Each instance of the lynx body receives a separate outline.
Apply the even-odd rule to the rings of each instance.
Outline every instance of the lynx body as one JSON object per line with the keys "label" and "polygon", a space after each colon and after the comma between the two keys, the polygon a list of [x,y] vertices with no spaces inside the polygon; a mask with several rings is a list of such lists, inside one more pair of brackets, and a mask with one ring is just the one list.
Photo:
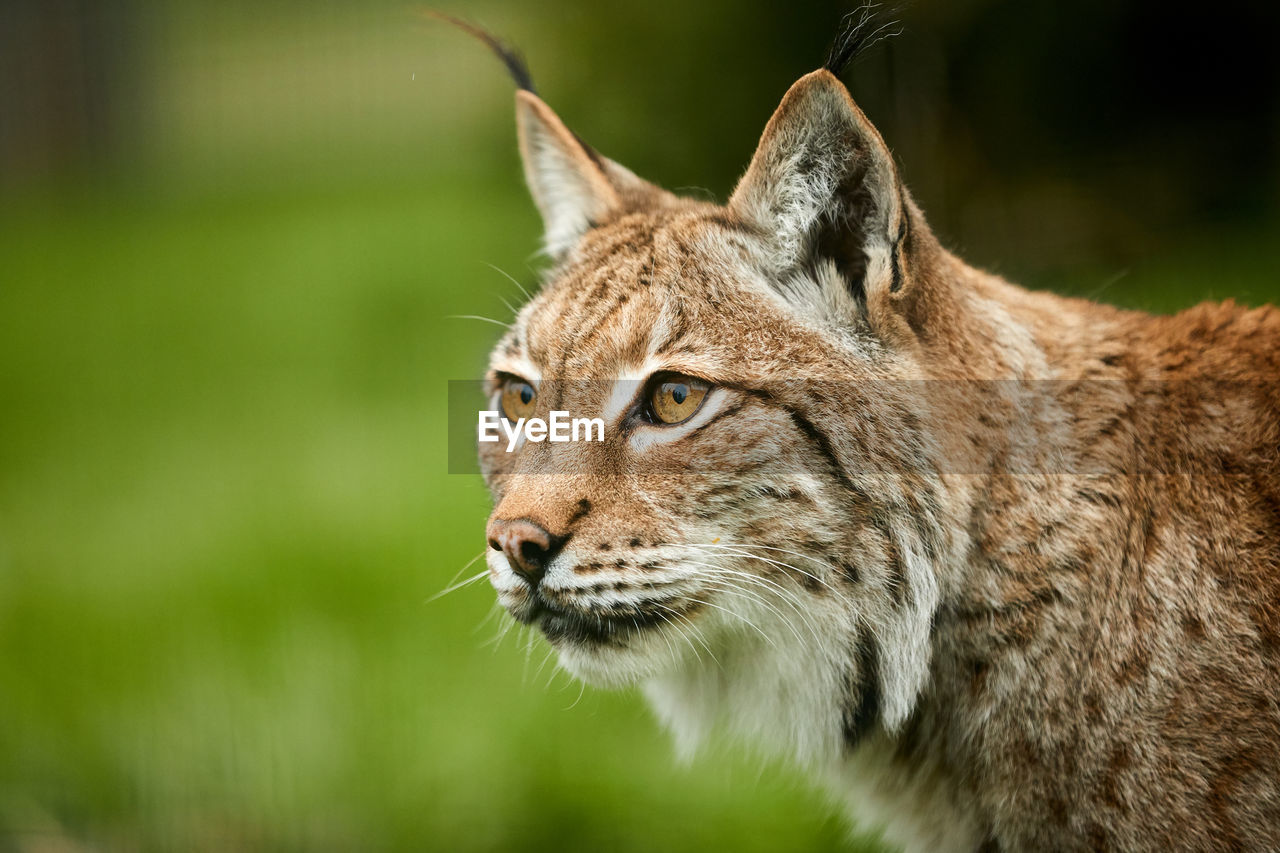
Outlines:
{"label": "lynx body", "polygon": [[1280,329],[1280,311],[1207,304],[1173,317],[1156,317],[1025,290],[969,266],[940,246],[900,179],[888,148],[830,69],[803,76],[785,95],[736,191],[724,206],[675,197],[582,144],[518,75],[517,115],[527,180],[544,219],[551,272],[494,351],[488,380],[496,402],[512,419],[559,410],[605,420],[604,442],[480,446],[482,467],[496,504],[488,526],[490,579],[513,617],[540,626],[568,671],[594,685],[639,685],[685,752],[720,724],[796,760],[827,781],[862,824],[913,850],[1280,849]]}

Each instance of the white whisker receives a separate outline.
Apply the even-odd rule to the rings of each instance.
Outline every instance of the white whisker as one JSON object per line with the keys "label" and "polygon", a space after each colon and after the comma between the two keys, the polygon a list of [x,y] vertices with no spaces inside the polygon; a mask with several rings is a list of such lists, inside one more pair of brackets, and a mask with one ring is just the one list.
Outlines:
{"label": "white whisker", "polygon": [[580,690],[578,696],[572,704],[565,709],[566,711],[571,710],[579,703],[585,694],[586,682],[584,681],[580,681]]}
{"label": "white whisker", "polygon": [[477,634],[496,616],[501,617],[504,611],[496,600],[490,603],[489,609],[484,618],[480,620],[470,633],[473,635]]}
{"label": "white whisker", "polygon": [[500,622],[498,630],[493,639],[487,642],[493,646],[493,653],[496,655],[501,642],[516,624],[516,620],[504,611],[505,619],[500,618]]}
{"label": "white whisker", "polygon": [[516,286],[526,298],[531,300],[533,298],[531,293],[516,279],[504,270],[494,264],[486,262],[485,265],[504,276]]}
{"label": "white whisker", "polygon": [[[690,597],[690,601],[704,606],[708,606],[721,611],[740,620],[745,624],[752,628],[767,642],[776,650],[778,645],[767,634],[751,621],[741,614],[707,601],[696,598]],[[721,592],[726,591],[722,589]]]}
{"label": "white whisker", "polygon": [[[539,665],[533,676],[533,679],[537,679],[549,660],[556,654],[554,648],[549,647],[546,654]],[[547,687],[550,687],[550,682],[548,682]],[[551,676],[554,677],[554,669]]]}
{"label": "white whisker", "polygon": [[489,572],[487,568],[476,575],[458,583],[452,585],[444,589],[428,598],[425,603],[429,603],[438,599],[451,592],[455,591],[475,582],[487,576]]}
{"label": "white whisker", "polygon": [[753,543],[739,542],[714,543],[688,543],[693,547],[724,548],[738,548],[763,550],[788,554],[806,559],[825,569],[833,569],[832,565],[809,554],[795,550]]}
{"label": "white whisker", "polygon": [[[719,565],[690,561],[690,564],[709,569],[722,577],[734,578],[773,591],[799,615],[815,640],[821,633],[806,611],[799,606],[793,593],[780,585],[762,577]],[[784,614],[769,605],[762,598],[758,602],[774,611],[780,620],[789,626],[799,641],[804,642]]]}
{"label": "white whisker", "polygon": [[525,649],[524,662],[522,672],[522,687],[528,687],[528,675],[534,641],[534,632],[527,626],[522,626],[525,637]]}
{"label": "white whisker", "polygon": [[469,315],[446,315],[445,319],[468,319],[482,321],[497,325],[505,329],[510,329],[511,323],[501,321],[496,319],[479,315]]}
{"label": "white whisker", "polygon": [[[723,669],[718,659],[707,644],[701,630],[684,614],[660,603],[654,602],[657,606],[670,613],[678,622],[667,620],[680,634],[690,646],[701,664],[702,659],[700,654],[693,645],[694,638],[701,645],[719,669]],[[692,633],[692,637],[681,629],[682,625],[688,627]]]}
{"label": "white whisker", "polygon": [[[750,590],[729,586],[717,586],[716,589],[719,593],[732,595],[752,602],[769,611],[796,637],[797,641],[803,643],[803,639],[790,620],[777,608],[765,600],[761,595],[755,594]],[[733,575],[720,575],[724,577],[740,579]]]}
{"label": "white whisker", "polygon": [[745,544],[720,545],[713,543],[689,543],[688,547],[724,550],[732,554],[758,560],[791,570],[809,578],[835,592],[841,592],[825,580],[805,570],[790,564],[747,552],[731,550],[737,548],[756,548],[792,554],[806,558],[829,570],[833,570],[833,567],[805,554],[784,549],[767,546]]}
{"label": "white whisker", "polygon": [[478,560],[484,557],[486,550],[481,550],[461,567],[448,582],[448,584],[452,584],[471,566]]}

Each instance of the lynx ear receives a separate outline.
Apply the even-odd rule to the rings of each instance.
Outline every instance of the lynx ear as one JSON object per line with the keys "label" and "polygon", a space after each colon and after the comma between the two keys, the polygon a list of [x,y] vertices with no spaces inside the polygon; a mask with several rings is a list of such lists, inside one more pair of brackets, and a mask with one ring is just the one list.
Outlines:
{"label": "lynx ear", "polygon": [[909,211],[891,154],[876,130],[853,101],[843,84],[826,69],[805,75],[791,87],[767,125],[751,163],[728,204],[773,237],[779,270],[793,269],[821,259],[833,260],[857,296],[897,292],[903,282],[902,249],[909,232]]}
{"label": "lynx ear", "polygon": [[553,258],[559,259],[573,247],[585,232],[611,214],[648,205],[661,204],[674,198],[618,164],[599,155],[568,129],[550,107],[536,95],[528,68],[519,52],[489,32],[458,17],[434,10],[425,10],[426,15],[457,27],[482,42],[501,60],[517,86],[516,111],[520,147],[526,179],[534,200],[542,215],[545,230],[544,249]]}
{"label": "lynx ear", "polygon": [[659,199],[666,193],[618,164],[598,154],[570,131],[544,101],[530,91],[521,90],[516,93],[516,109],[520,148],[526,179],[533,198],[542,216],[545,230],[544,247],[550,256],[557,259],[574,246],[584,233],[609,215]]}

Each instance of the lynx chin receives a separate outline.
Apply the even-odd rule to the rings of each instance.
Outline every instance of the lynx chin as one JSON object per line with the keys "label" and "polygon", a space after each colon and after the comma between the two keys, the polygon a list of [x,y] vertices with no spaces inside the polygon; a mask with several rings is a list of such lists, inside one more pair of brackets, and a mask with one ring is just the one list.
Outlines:
{"label": "lynx chin", "polygon": [[513,618],[539,627],[569,672],[596,686],[638,685],[685,753],[720,726],[801,764],[846,802],[853,819],[910,851],[1280,849],[1280,311],[1208,303],[1174,316],[1153,316],[1027,290],[970,266],[940,245],[901,178],[889,148],[836,75],[876,30],[865,15],[851,19],[825,66],[795,81],[766,125],[747,170],[724,206],[672,195],[585,145],[535,93],[522,61],[489,35],[470,29],[497,50],[517,79],[516,119],[527,184],[545,223],[546,280],[493,350],[487,381],[494,405],[511,422],[564,410],[601,417],[604,441],[479,443],[482,469],[496,505],[487,526],[489,578]]}

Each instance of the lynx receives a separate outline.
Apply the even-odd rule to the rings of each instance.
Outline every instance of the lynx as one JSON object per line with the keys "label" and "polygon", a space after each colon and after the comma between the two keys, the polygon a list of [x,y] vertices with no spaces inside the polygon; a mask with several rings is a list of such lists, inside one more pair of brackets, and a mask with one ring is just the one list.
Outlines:
{"label": "lynx", "polygon": [[801,77],[783,96],[745,173],[725,205],[678,197],[586,146],[536,94],[521,59],[482,31],[515,76],[519,143],[529,189],[545,223],[546,280],[494,349],[486,382],[492,406],[512,422],[558,410],[604,419],[603,442],[480,444],[481,467],[496,504],[487,527],[489,579],[510,615],[541,630],[568,671],[591,685],[637,685],[685,753],[718,726],[799,763],[841,797],[855,820],[908,850],[1280,849],[1280,392],[1280,311],[1208,303],[1174,316],[1153,316],[1026,290],[968,265],[941,246],[900,178],[893,155],[837,77],[852,55],[879,33],[864,15],[853,19],[823,68]]}

